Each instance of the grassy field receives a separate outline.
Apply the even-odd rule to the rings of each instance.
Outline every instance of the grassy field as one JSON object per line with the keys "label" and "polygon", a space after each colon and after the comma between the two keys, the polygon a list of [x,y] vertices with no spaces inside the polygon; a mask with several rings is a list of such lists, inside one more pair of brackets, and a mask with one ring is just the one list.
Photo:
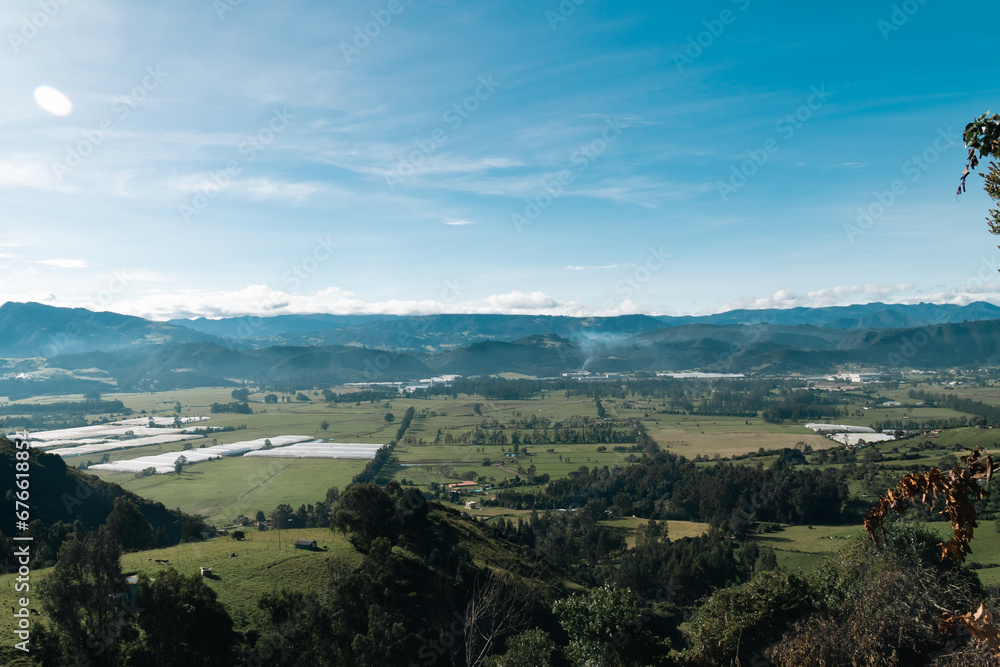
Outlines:
{"label": "grassy field", "polygon": [[815,449],[822,449],[840,445],[799,425],[783,425],[767,423],[760,419],[748,419],[732,417],[685,415],[657,415],[654,421],[644,422],[650,435],[661,447],[689,458],[699,455],[712,456],[717,453],[723,457],[755,452],[761,448],[768,449],[793,448],[802,441]]}
{"label": "grassy field", "polygon": [[[261,594],[285,589],[304,591],[322,587],[329,565],[356,566],[362,557],[343,537],[327,529],[294,529],[280,532],[281,549],[278,533],[249,530],[245,541],[237,542],[230,537],[224,536],[201,542],[183,544],[168,548],[125,554],[121,561],[124,573],[154,578],[158,572],[171,567],[183,575],[200,574],[200,567],[211,567],[213,576],[204,580],[214,590],[232,617],[236,630],[242,630],[265,619],[256,604]],[[51,568],[31,572],[30,608],[42,611],[37,585],[49,576]],[[0,590],[4,590],[3,600],[23,596],[13,590],[16,575],[0,575]],[[0,615],[0,634],[7,640],[13,636],[13,619],[6,613]],[[298,550],[292,546],[297,539],[316,540],[319,551]],[[32,625],[45,621],[44,614],[31,616]],[[154,559],[169,560],[167,564],[154,563]],[[238,555],[234,558],[228,558],[233,553]]]}
{"label": "grassy field", "polygon": [[[180,573],[187,575],[200,573],[200,567],[212,567],[212,577],[205,580],[213,588],[233,618],[238,630],[263,620],[263,613],[255,605],[261,594],[289,590],[310,590],[321,586],[327,575],[328,564],[341,564],[354,568],[362,557],[342,536],[328,529],[285,529],[280,532],[281,549],[277,531],[258,532],[250,529],[245,540],[238,542],[225,536],[201,542],[184,544],[164,549],[139,552],[122,556],[122,565],[125,573],[151,577],[166,567],[172,567]],[[297,539],[316,540],[319,551],[295,549],[293,545]],[[157,564],[149,559],[167,559],[169,564]]]}
{"label": "grassy field", "polygon": [[198,464],[185,469],[181,476],[159,475],[140,477],[124,473],[101,473],[102,479],[117,483],[143,497],[158,501],[169,507],[206,517],[208,522],[219,526],[229,525],[239,513],[252,518],[257,509],[269,514],[278,505],[284,503],[296,508],[303,504],[313,504],[325,498],[328,489],[335,486],[344,489],[367,462],[354,460],[294,459],[233,457]]}
{"label": "grassy field", "polygon": [[[202,415],[212,417],[204,426],[246,426],[242,429],[189,441],[192,447],[286,434],[304,435],[348,442],[388,442],[394,435],[403,413],[411,404],[418,413],[407,432],[407,440],[396,445],[393,465],[386,470],[394,479],[405,479],[427,489],[431,483],[448,484],[473,474],[495,484],[535,467],[536,474],[559,478],[584,467],[627,465],[628,453],[613,451],[614,442],[605,444],[606,451],[598,452],[598,444],[525,445],[530,455],[511,459],[512,445],[433,444],[444,441],[446,433],[458,438],[486,420],[502,423],[535,415],[552,424],[578,417],[597,418],[594,400],[581,397],[566,398],[563,392],[550,392],[532,400],[490,401],[474,396],[418,398],[404,397],[387,402],[326,404],[323,400],[282,402],[275,404],[252,403],[253,415],[210,415],[210,403],[232,400],[226,388],[141,394],[109,394],[104,398],[118,398],[134,409],[173,415],[175,403],[181,403],[183,416]],[[312,461],[281,459],[240,459],[194,464],[178,479],[171,476],[136,478],[129,474],[100,473],[101,477],[120,484],[140,495],[207,517],[211,523],[227,524],[238,513],[269,512],[282,501],[295,507],[322,499],[330,486],[344,487],[365,464],[359,461]],[[734,454],[806,443],[817,449],[835,445],[801,427],[769,424],[757,419],[658,415],[642,422],[660,446],[690,457]],[[183,450],[184,442],[109,452],[110,461]],[[626,423],[615,423],[616,430],[629,430]],[[396,418],[391,424],[384,419],[390,411]],[[263,394],[254,394],[250,399],[263,401]],[[97,455],[80,457],[97,461]],[[493,465],[482,465],[487,457]]]}
{"label": "grassy field", "polygon": [[[671,540],[675,540],[690,537],[696,537],[706,534],[709,529],[709,524],[695,522],[667,520],[668,534]],[[599,522],[602,525],[623,531],[627,544],[630,548],[635,546],[635,534],[638,527],[646,524],[649,520],[635,517],[620,517]]]}
{"label": "grassy field", "polygon": [[[191,447],[292,434],[345,442],[387,443],[393,438],[403,414],[410,405],[417,411],[404,440],[397,445],[392,464],[385,469],[383,478],[404,479],[427,490],[432,483],[447,484],[475,475],[494,485],[518,475],[524,480],[533,465],[535,474],[559,478],[584,467],[628,465],[629,453],[612,451],[616,443],[603,443],[606,451],[598,452],[598,444],[556,444],[523,446],[530,454],[512,458],[512,445],[443,444],[448,436],[456,440],[485,421],[505,426],[504,434],[511,434],[510,420],[538,417],[547,427],[579,417],[597,418],[596,404],[591,397],[567,397],[564,391],[547,392],[528,400],[491,401],[478,396],[408,396],[372,403],[326,403],[314,390],[302,390],[312,401],[289,400],[265,405],[262,392],[251,394],[252,415],[210,414],[211,403],[232,401],[231,388],[207,388],[149,393],[105,394],[104,399],[119,399],[137,413],[172,415],[179,402],[181,416],[210,416],[203,426],[242,428],[189,441]],[[226,524],[236,515],[270,510],[283,501],[295,507],[322,499],[330,486],[344,487],[364,465],[364,461],[342,461],[241,458],[193,465],[178,479],[171,476],[136,478],[126,474],[100,473],[102,477],[168,506],[207,516],[211,523]],[[602,401],[610,418],[639,419],[661,448],[690,457],[724,457],[805,444],[816,450],[840,446],[799,425],[767,423],[758,418],[660,414],[655,400],[609,398]],[[936,465],[954,444],[1000,448],[1000,436],[994,438],[992,430],[960,429],[944,433],[935,441],[936,449],[919,452],[919,458],[882,464],[899,473],[919,464]],[[882,419],[954,416],[949,411],[938,408],[894,408],[863,411],[863,417],[836,420],[866,425]],[[184,442],[109,452],[110,461],[183,450]],[[101,459],[99,454],[66,459],[70,466]],[[847,393],[852,410],[860,412],[861,392]],[[884,443],[878,449],[906,451],[906,443]],[[628,421],[615,421],[615,430],[629,431]],[[893,397],[905,401],[905,389],[898,389]],[[747,459],[767,466],[771,460]],[[386,422],[386,413],[392,413],[396,419]],[[72,396],[46,399],[79,399]]]}
{"label": "grassy field", "polygon": [[754,538],[760,545],[771,547],[775,552],[779,565],[794,570],[808,571],[825,556],[842,550],[852,540],[862,535],[861,526],[818,526],[789,526],[778,532],[761,534]]}
{"label": "grassy field", "polygon": [[[825,557],[841,551],[855,538],[868,539],[860,525],[848,526],[789,526],[778,532],[759,535],[754,538],[759,544],[773,548],[779,565],[792,570],[808,571]],[[984,521],[977,530],[971,545],[972,552],[966,564],[977,563],[985,567],[976,570],[984,586],[993,587],[1000,585],[1000,536],[994,528],[992,521]],[[924,525],[936,532],[944,541],[954,536],[949,522],[931,522]]]}

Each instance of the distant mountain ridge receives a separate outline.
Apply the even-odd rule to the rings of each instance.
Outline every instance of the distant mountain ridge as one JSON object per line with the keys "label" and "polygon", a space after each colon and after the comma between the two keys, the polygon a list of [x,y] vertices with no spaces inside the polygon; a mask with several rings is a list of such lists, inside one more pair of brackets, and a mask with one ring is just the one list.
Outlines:
{"label": "distant mountain ridge", "polygon": [[[677,322],[672,325],[645,315],[610,318],[583,318],[493,315],[443,315],[420,317],[283,316],[282,322],[262,320],[257,329],[272,334],[266,339],[237,339],[167,323],[120,315],[29,304],[5,304],[0,310],[0,358],[0,388],[0,397],[49,393],[77,393],[94,389],[144,390],[233,385],[246,380],[265,386],[295,387],[326,386],[349,382],[414,380],[440,374],[478,375],[509,372],[551,377],[565,372],[698,371],[777,374],[822,374],[848,364],[872,368],[955,368],[1000,365],[1000,319],[972,320],[1000,310],[985,303],[963,308],[925,304],[910,307],[869,304],[869,308],[780,310],[769,319],[816,320],[821,324]],[[279,332],[312,325],[326,321],[332,328],[307,335],[317,340],[312,344],[288,344]],[[871,320],[922,323],[908,328],[857,328]],[[203,328],[224,332],[237,321],[200,321]],[[738,320],[758,310],[709,317]],[[46,352],[54,352],[45,359],[9,360],[13,357],[44,357]],[[927,323],[928,319],[950,319],[960,322]],[[831,328],[830,323],[847,323],[859,326]],[[338,337],[346,343],[321,342]]]}
{"label": "distant mountain ridge", "polygon": [[[438,353],[411,353],[382,351],[354,346],[274,347],[252,350],[236,350],[211,343],[188,343],[58,356],[43,362],[48,371],[97,377],[96,369],[105,374],[105,380],[94,380],[95,387],[110,391],[110,380],[120,390],[157,390],[234,385],[245,380],[260,386],[290,389],[333,386],[347,382],[398,381],[416,380],[438,374],[483,375],[509,372],[548,378],[572,371],[615,372],[698,371],[772,375],[829,373],[846,365],[880,370],[966,368],[1000,365],[1000,319],[905,329],[837,330],[801,325],[680,325],[633,336],[583,344],[553,335],[536,335],[513,341],[484,341]],[[31,381],[0,380],[0,395],[22,396],[37,393],[66,393]]]}
{"label": "distant mountain ridge", "polygon": [[100,350],[109,350],[165,343],[202,342],[217,340],[214,336],[175,324],[153,321],[111,312],[96,312],[80,308],[63,308],[34,303],[7,302],[0,306],[0,357],[50,357],[62,354]]}
{"label": "distant mountain ridge", "polygon": [[552,334],[571,340],[599,339],[609,336],[624,337],[686,324],[707,324],[724,325],[764,323],[778,325],[805,325],[833,329],[907,328],[938,324],[1000,319],[1000,307],[983,301],[964,306],[923,303],[910,305],[876,303],[834,307],[751,310],[744,309],[703,316],[653,316],[637,314],[612,317],[570,317],[566,316],[450,314],[421,316],[285,315],[266,318],[242,318],[171,320],[171,324],[188,327],[226,340],[229,345],[237,347],[257,347],[267,345],[292,345],[355,344],[406,351],[439,351],[487,340],[512,341],[534,335]]}
{"label": "distant mountain ridge", "polygon": [[703,316],[656,317],[642,314],[605,317],[481,314],[444,314],[423,316],[343,315],[324,314],[158,321],[113,313],[29,303],[8,302],[0,306],[0,357],[50,357],[55,355],[145,347],[150,345],[207,342],[236,349],[295,346],[347,345],[422,353],[444,351],[489,340],[511,342],[532,336],[552,334],[581,344],[584,348],[607,340],[618,339],[688,324],[739,325],[762,323],[777,325],[807,325],[826,329],[859,330],[878,328],[900,329],[939,324],[1000,319],[1000,307],[982,301],[965,306],[930,304],[905,305],[876,303],[822,308],[738,310]]}

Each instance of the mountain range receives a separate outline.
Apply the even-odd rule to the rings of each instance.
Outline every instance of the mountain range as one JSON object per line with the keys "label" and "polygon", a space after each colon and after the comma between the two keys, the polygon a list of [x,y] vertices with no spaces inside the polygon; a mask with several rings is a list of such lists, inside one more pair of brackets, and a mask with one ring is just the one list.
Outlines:
{"label": "mountain range", "polygon": [[875,303],[837,307],[754,310],[736,310],[705,316],[666,316],[628,315],[613,317],[581,317],[485,314],[447,314],[423,316],[347,315],[324,314],[156,321],[115,313],[10,301],[0,306],[0,357],[51,357],[64,354],[146,347],[150,345],[211,342],[221,346],[244,350],[281,346],[344,345],[412,352],[438,352],[489,340],[510,342],[532,336],[552,334],[578,343],[585,348],[594,341],[619,339],[684,325],[731,325],[764,324],[780,326],[806,325],[824,329],[851,330],[912,328],[930,325],[1000,319],[1000,307],[982,301],[964,306],[928,304],[903,305]]}
{"label": "mountain range", "polygon": [[439,315],[419,317],[347,316],[324,315],[158,322],[117,314],[32,304],[6,303],[0,311],[0,395],[79,392],[89,388],[143,390],[234,384],[246,380],[269,386],[328,386],[343,382],[412,380],[439,374],[475,375],[508,372],[545,377],[584,369],[597,372],[688,370],[749,373],[825,373],[849,365],[883,369],[977,367],[1000,364],[1000,308],[982,302],[964,307],[923,304],[908,306],[877,304],[834,308],[728,312],[702,318],[659,318],[637,314],[606,319],[509,315]]}

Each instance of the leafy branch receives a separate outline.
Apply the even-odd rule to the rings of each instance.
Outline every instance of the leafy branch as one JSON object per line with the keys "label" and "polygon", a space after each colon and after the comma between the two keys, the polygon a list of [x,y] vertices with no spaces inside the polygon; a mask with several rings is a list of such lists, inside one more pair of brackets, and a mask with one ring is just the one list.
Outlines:
{"label": "leafy branch", "polygon": [[[957,191],[959,195],[966,191],[966,177],[979,166],[980,158],[987,157],[1000,158],[1000,113],[990,116],[988,112],[967,125],[963,134],[963,139],[968,150],[968,159]],[[995,201],[1000,201],[1000,168],[995,161],[991,161],[988,173],[978,173],[985,179],[984,188],[989,196]],[[1000,209],[990,209],[987,219],[991,233],[1000,235]]]}
{"label": "leafy branch", "polygon": [[951,540],[940,544],[942,558],[946,558],[956,562],[964,562],[967,553],[971,553],[970,542],[977,526],[976,513],[971,501],[987,497],[989,493],[980,485],[983,480],[988,482],[996,470],[1000,469],[1000,463],[995,463],[978,448],[961,458],[962,464],[945,473],[936,468],[923,473],[911,473],[902,478],[895,489],[887,492],[865,518],[864,529],[877,545],[885,539],[884,523],[891,510],[900,515],[907,511],[912,503],[925,506],[931,512],[939,499],[944,499],[944,509],[938,512],[951,521],[955,536]]}

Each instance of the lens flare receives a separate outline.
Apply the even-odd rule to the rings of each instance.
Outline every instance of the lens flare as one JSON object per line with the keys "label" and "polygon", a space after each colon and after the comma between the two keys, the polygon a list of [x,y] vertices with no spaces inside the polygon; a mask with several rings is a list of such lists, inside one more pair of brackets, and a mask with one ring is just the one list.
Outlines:
{"label": "lens flare", "polygon": [[65,116],[70,114],[72,110],[72,103],[68,97],[60,91],[50,86],[43,85],[35,89],[34,96],[36,103],[44,110],[56,116]]}

